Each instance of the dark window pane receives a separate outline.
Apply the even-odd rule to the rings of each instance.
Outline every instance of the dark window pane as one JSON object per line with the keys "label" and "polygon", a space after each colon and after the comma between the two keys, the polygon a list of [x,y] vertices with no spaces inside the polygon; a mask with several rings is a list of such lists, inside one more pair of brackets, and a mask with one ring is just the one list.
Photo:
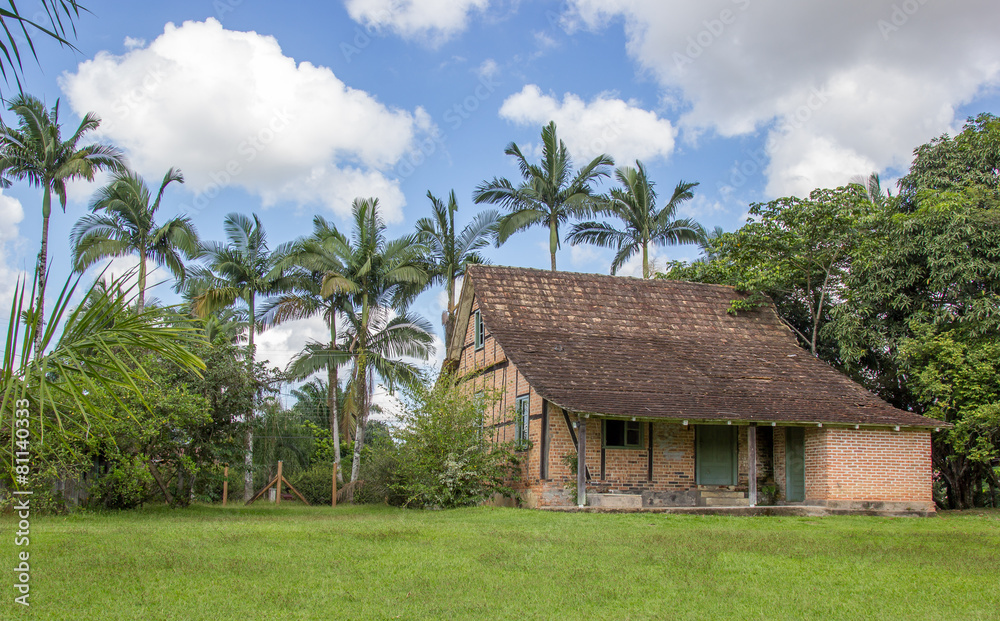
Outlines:
{"label": "dark window pane", "polygon": [[625,421],[607,420],[605,423],[605,446],[624,446],[625,442]]}

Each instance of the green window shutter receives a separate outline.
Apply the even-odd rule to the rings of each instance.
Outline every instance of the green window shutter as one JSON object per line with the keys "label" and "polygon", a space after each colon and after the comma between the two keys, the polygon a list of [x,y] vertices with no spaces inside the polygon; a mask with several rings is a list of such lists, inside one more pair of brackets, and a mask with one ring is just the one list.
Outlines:
{"label": "green window shutter", "polygon": [[485,330],[480,311],[478,309],[474,314],[474,338],[475,348],[479,349],[484,346],[485,336]]}
{"label": "green window shutter", "polygon": [[518,448],[523,447],[529,440],[530,406],[529,395],[525,395],[517,398],[515,404],[515,443]]}

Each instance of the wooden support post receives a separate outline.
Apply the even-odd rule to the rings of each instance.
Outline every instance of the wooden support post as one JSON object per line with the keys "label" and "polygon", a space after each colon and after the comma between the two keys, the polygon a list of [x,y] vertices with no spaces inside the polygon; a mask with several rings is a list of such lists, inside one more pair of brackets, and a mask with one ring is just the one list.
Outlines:
{"label": "wooden support post", "polygon": [[749,504],[752,508],[757,505],[757,427],[756,423],[750,423],[748,430],[748,473],[749,495]]}
{"label": "wooden support post", "polygon": [[337,498],[337,464],[334,462],[332,472],[332,497],[331,506],[336,508]]}
{"label": "wooden support post", "polygon": [[586,507],[586,428],[587,420],[583,416],[579,416],[577,433],[578,437],[577,494],[578,507]]}
{"label": "wooden support post", "polygon": [[283,477],[282,472],[282,461],[278,461],[277,474],[277,485],[276,504],[280,505],[281,502]]}
{"label": "wooden support post", "polygon": [[222,505],[227,506],[228,490],[228,475],[229,469],[227,465],[224,469],[223,499]]}

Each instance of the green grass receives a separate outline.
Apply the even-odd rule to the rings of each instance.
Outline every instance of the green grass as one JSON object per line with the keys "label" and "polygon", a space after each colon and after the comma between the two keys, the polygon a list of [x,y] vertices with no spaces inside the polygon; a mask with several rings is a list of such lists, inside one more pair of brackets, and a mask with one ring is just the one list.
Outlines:
{"label": "green grass", "polygon": [[[285,504],[280,507],[194,507],[184,510],[151,509],[117,514],[86,514],[32,519],[31,608],[13,605],[14,589],[3,587],[0,618],[99,620],[418,619],[997,619],[1000,612],[1000,512],[974,512],[927,519],[854,517],[808,518],[747,518],[629,514],[563,514],[495,508],[442,511],[413,511],[376,507],[310,508]],[[12,517],[0,518],[0,568],[9,582],[15,562]]]}

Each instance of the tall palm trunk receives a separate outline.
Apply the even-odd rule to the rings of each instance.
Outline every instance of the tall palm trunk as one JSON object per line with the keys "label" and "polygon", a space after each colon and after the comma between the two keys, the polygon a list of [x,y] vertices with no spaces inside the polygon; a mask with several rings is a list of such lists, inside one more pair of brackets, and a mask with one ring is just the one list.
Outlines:
{"label": "tall palm trunk", "polygon": [[453,338],[456,319],[454,306],[455,290],[455,282],[454,271],[449,277],[447,288],[447,292],[448,296],[445,323],[445,349],[447,351],[451,344]]}
{"label": "tall palm trunk", "polygon": [[144,249],[140,249],[139,255],[138,284],[138,291],[136,309],[137,307],[137,314],[141,315],[144,310],[145,293],[147,277],[146,268],[146,261],[147,253]]}
{"label": "tall palm trunk", "polygon": [[[246,420],[246,435],[244,497],[245,502],[249,502],[254,493],[253,470],[253,424],[255,415],[256,389],[251,399],[250,408]],[[253,376],[255,353],[254,337],[255,327],[255,298],[252,292],[248,299],[249,314],[248,357],[248,369],[251,379]]]}
{"label": "tall palm trunk", "polygon": [[643,273],[643,278],[647,280],[650,276],[649,262],[648,251],[648,242],[643,242],[642,249]]}
{"label": "tall palm trunk", "polygon": [[37,305],[35,321],[36,329],[34,344],[34,355],[36,360],[41,358],[42,354],[44,319],[44,298],[46,278],[49,222],[51,211],[51,193],[50,184],[46,182],[43,198],[43,204],[42,208],[43,216],[42,236],[40,250],[37,260],[36,270],[37,294]]}
{"label": "tall palm trunk", "polygon": [[356,423],[356,428],[352,467],[351,482],[357,481],[359,475],[361,454],[363,447],[370,402],[370,395],[367,369],[365,367],[365,357],[363,353],[357,362],[355,378],[355,388],[358,400],[358,417]]}
{"label": "tall palm trunk", "polygon": [[[336,363],[329,363],[328,368],[328,407],[331,436],[334,446],[334,460],[338,482],[343,483],[344,479],[341,464],[342,459],[340,445],[340,431],[339,427],[337,395],[339,382],[338,369]],[[331,330],[331,338],[330,347],[331,351],[336,349],[337,332],[336,325],[336,312],[332,311],[330,324]]]}
{"label": "tall palm trunk", "polygon": [[557,271],[556,258],[556,254],[559,244],[558,223],[554,216],[550,218],[549,229],[550,227],[550,247],[551,267],[551,271]]}

